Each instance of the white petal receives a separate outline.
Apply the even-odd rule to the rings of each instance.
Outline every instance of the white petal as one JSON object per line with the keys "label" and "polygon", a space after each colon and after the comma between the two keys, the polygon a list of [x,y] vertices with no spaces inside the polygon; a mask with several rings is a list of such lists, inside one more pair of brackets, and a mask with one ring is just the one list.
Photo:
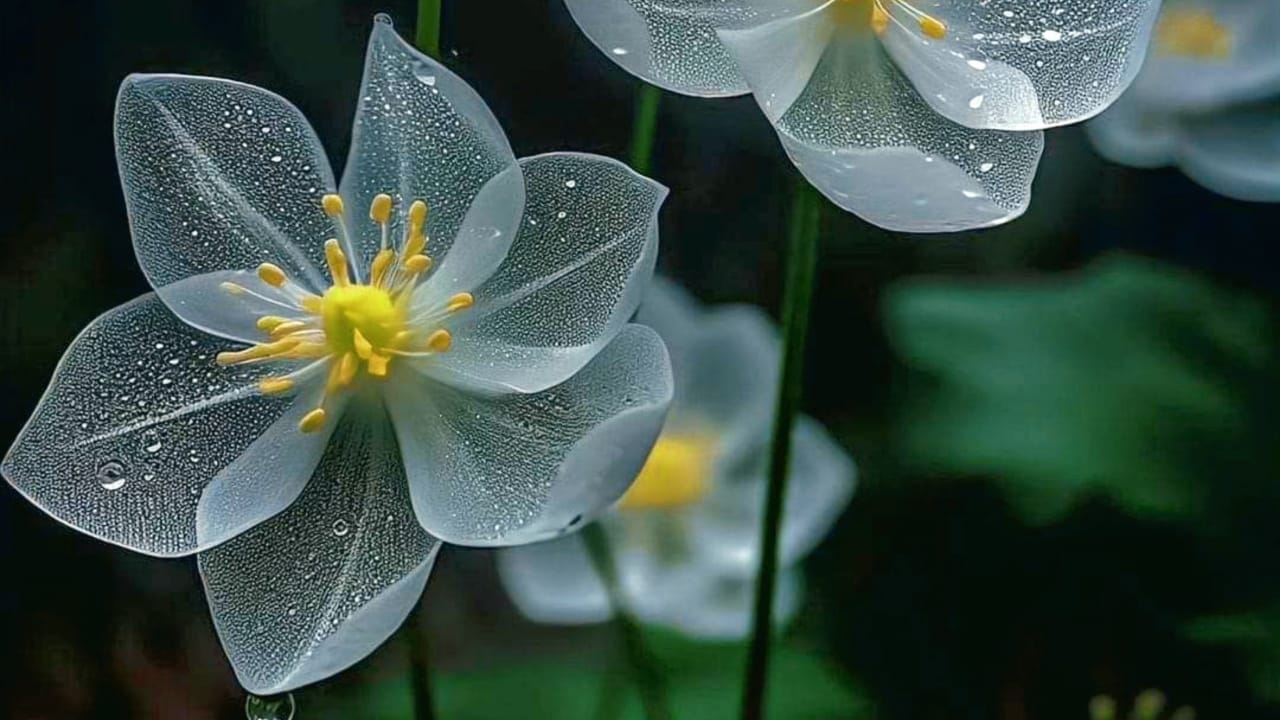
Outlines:
{"label": "white petal", "polygon": [[836,204],[879,226],[906,232],[947,232],[998,225],[1022,215],[1030,200],[1031,185],[1043,146],[1042,134],[967,129],[938,115],[920,97],[876,43],[853,37],[831,43],[807,89],[776,126],[785,148],[805,177]]}
{"label": "white petal", "polygon": [[376,403],[354,404],[342,419],[318,468],[300,497],[286,512],[225,544],[200,554],[199,563],[216,629],[242,685],[251,692],[264,694],[284,692],[328,677],[363,659],[396,630],[419,598],[440,545],[417,525],[409,500],[405,476],[384,409]]}
{"label": "white petal", "polygon": [[676,355],[682,353],[694,342],[705,312],[696,298],[676,282],[660,275],[654,275],[635,317],[635,322],[654,329],[664,341],[672,357],[673,371],[677,362]]}
{"label": "white petal", "polygon": [[503,130],[482,99],[462,79],[400,38],[386,15],[377,16],[370,38],[349,156],[341,186],[350,219],[357,268],[367,268],[381,246],[381,231],[367,216],[373,196],[387,192],[398,204],[390,236],[397,242],[402,235],[408,204],[419,198],[429,206],[428,251],[438,262],[463,238],[483,238],[499,261],[519,222],[523,197],[516,171],[492,188],[490,198],[480,198],[482,189],[516,162]]}
{"label": "white petal", "polygon": [[1263,202],[1280,202],[1280,104],[1272,103],[1253,107],[1224,110],[1220,113],[1184,119],[1179,155],[1181,168],[1193,179],[1217,193],[1240,200]]}
{"label": "white petal", "polygon": [[[242,270],[227,270],[191,276],[160,288],[157,293],[172,312],[189,325],[215,335],[250,344],[264,342],[269,337],[255,325],[259,318],[266,315],[292,317],[303,316],[295,301],[282,290],[263,282],[256,273]],[[242,290],[227,290],[228,283]]]}
{"label": "white petal", "polygon": [[580,534],[574,533],[553,540],[503,549],[498,552],[498,571],[504,588],[521,614],[534,622],[569,625],[597,623],[610,619],[613,613],[605,586],[595,571],[592,561]]}
{"label": "white petal", "polygon": [[249,85],[221,79],[172,75],[132,75],[123,82],[117,99],[115,129],[118,163],[139,263],[156,289],[190,276],[223,270],[252,268],[263,262],[273,262],[312,291],[325,285],[318,268],[322,266],[324,240],[334,235],[334,225],[321,209],[320,198],[335,186],[325,153],[307,121],[296,108],[277,95]]}
{"label": "white petal", "polygon": [[1227,58],[1195,58],[1172,55],[1153,47],[1141,72],[1128,93],[1145,107],[1165,111],[1202,111],[1215,109],[1224,105],[1259,100],[1280,93],[1280,50],[1276,40],[1280,35],[1280,3],[1251,0],[1188,0],[1181,2],[1165,1],[1165,12],[1187,10],[1210,14],[1231,33],[1232,53]]}
{"label": "white petal", "polygon": [[425,373],[458,387],[493,392],[538,392],[565,380],[593,358],[615,336],[635,310],[651,276],[657,252],[657,215],[667,190],[616,161],[591,155],[557,153],[521,160],[529,196],[521,229],[502,266],[474,292],[476,305],[445,324],[455,333],[452,351],[418,364]]}
{"label": "white petal", "polygon": [[292,397],[266,397],[254,385],[270,368],[222,368],[213,359],[228,344],[183,325],[154,295],[147,295],[97,318],[68,349],[37,409],[4,460],[3,474],[26,497],[57,519],[92,536],[139,552],[162,556],[185,555],[216,544],[283,510],[297,496],[320,456],[325,434],[303,435],[296,430],[301,414],[315,406],[311,383],[300,377],[299,394]]}
{"label": "white petal", "polygon": [[1104,3],[1089,3],[1078,0],[912,0],[911,6],[944,22],[947,34],[940,41],[927,37],[902,5],[889,6],[895,21],[889,34],[888,47],[930,106],[953,121],[975,128],[1007,130],[1034,130],[1082,121],[1104,110],[1126,89],[1141,67],[1161,0],[1114,0]]}
{"label": "white petal", "polygon": [[[762,436],[753,448],[746,448],[721,459],[717,466],[718,481],[710,496],[694,509],[689,525],[693,538],[690,546],[721,574],[747,579],[755,576],[759,565],[761,520],[764,510],[768,460],[767,436]],[[779,561],[785,567],[796,563],[811,551],[828,533],[849,502],[855,487],[855,468],[853,462],[815,421],[801,417],[794,432],[789,482],[780,535]]]}
{"label": "white petal", "polygon": [[[745,638],[750,632],[754,610],[754,581],[731,577],[718,576],[705,567],[702,572],[688,572],[670,576],[678,581],[652,587],[648,602],[636,608],[636,616],[643,621],[676,629],[689,636],[711,640],[729,640]],[[785,570],[779,573],[774,592],[774,625],[782,627],[798,612],[803,595],[803,583],[797,570]]]}
{"label": "white petal", "polygon": [[565,382],[541,393],[474,396],[438,383],[405,381],[388,390],[387,397],[411,482],[414,506],[424,527],[447,543],[482,546],[513,545],[549,538],[598,514],[619,498],[638,474],[661,428],[671,396],[671,372],[665,349],[654,331],[632,324],[578,373]]}
{"label": "white petal", "polygon": [[605,55],[629,72],[648,82],[678,93],[708,97],[739,95],[749,91],[733,60],[716,39],[716,29],[747,27],[781,14],[800,12],[817,4],[819,0],[625,0],[564,0],[577,24]]}
{"label": "white petal", "polygon": [[1177,118],[1167,113],[1149,110],[1131,93],[1127,93],[1113,104],[1109,109],[1086,125],[1087,134],[1098,152],[1113,162],[1136,167],[1151,168],[1166,166],[1174,162],[1180,129]]}
{"label": "white petal", "polygon": [[827,2],[802,14],[740,29],[720,29],[718,35],[738,65],[757,102],[770,120],[776,123],[801,95],[809,82],[836,30],[836,26],[831,17],[833,3]]}

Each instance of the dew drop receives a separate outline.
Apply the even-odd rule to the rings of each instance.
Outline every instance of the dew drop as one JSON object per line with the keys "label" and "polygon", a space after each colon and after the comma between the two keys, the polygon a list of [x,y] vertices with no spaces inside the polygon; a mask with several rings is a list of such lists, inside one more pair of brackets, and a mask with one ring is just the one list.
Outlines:
{"label": "dew drop", "polygon": [[127,483],[126,472],[126,468],[121,462],[114,460],[107,460],[99,465],[97,471],[96,478],[99,483],[104,489],[113,491],[121,488]]}
{"label": "dew drop", "polygon": [[296,706],[292,693],[281,695],[263,697],[250,694],[246,697],[245,708],[245,713],[247,720],[293,720]]}
{"label": "dew drop", "polygon": [[336,519],[332,525],[332,530],[335,536],[342,537],[346,535],[350,530],[349,523],[343,519]]}

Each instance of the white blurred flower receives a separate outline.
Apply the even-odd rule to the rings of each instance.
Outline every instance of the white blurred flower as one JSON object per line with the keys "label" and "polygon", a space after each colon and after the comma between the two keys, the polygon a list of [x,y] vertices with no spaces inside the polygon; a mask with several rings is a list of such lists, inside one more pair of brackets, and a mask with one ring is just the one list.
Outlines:
{"label": "white blurred flower", "polygon": [[634,480],[660,430],[672,390],[669,361],[656,332],[628,323],[651,276],[657,244],[656,216],[666,190],[611,159],[556,153],[517,161],[492,113],[464,81],[402,41],[380,15],[369,44],[349,160],[339,191],[322,147],[299,110],[269,91],[223,79],[168,75],[130,76],[120,89],[116,118],[117,152],[137,258],[156,291],[99,317],[72,343],[38,408],[3,461],[3,472],[14,487],[55,518],[97,538],[158,557],[197,553],[216,628],[243,686],[256,693],[277,693],[325,678],[366,656],[401,623],[423,588],[441,542],[495,546],[545,539],[609,507]]}
{"label": "white blurred flower", "polygon": [[1270,0],[1166,0],[1145,66],[1131,88],[1106,112],[1087,126],[1095,147],[1106,157],[1118,163],[1146,168],[1176,165],[1197,182],[1220,194],[1242,200],[1280,202],[1280,3]]}
{"label": "white blurred flower", "polygon": [[994,226],[1024,213],[1043,145],[1041,129],[1081,121],[1099,113],[1120,95],[1138,71],[1161,0],[564,0],[580,27],[612,60],[643,79],[676,92],[702,96],[754,94],[799,170],[834,203],[881,227],[908,232],[937,232]]}
{"label": "white blurred flower", "polygon": [[[614,510],[601,518],[617,568],[621,598],[628,611],[643,621],[676,628],[690,635],[715,638],[737,638],[749,633],[767,475],[767,457],[778,370],[778,340],[769,319],[751,306],[729,306],[707,311],[676,286],[656,282],[640,309],[637,320],[656,329],[670,348],[675,378],[675,399],[661,436],[638,479]],[[854,492],[854,463],[814,420],[801,417],[794,436],[791,476],[780,537],[780,575],[776,598],[777,620],[783,622],[797,611],[801,592],[799,562],[826,535]],[[605,587],[594,570],[583,540],[576,534],[550,541],[501,550],[499,556],[500,576],[519,610],[534,621],[567,624],[601,622],[612,615]]]}

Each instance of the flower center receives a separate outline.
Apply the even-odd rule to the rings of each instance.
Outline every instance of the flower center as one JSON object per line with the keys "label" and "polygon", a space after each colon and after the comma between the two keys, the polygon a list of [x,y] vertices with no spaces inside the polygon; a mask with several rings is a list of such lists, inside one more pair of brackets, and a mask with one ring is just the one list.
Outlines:
{"label": "flower center", "polygon": [[[382,193],[373,199],[369,217],[382,228],[382,247],[370,265],[367,284],[352,281],[345,252],[336,238],[325,241],[325,256],[333,283],[322,295],[314,295],[291,281],[280,267],[264,262],[256,271],[262,282],[280,291],[281,298],[260,298],[296,311],[292,314],[260,316],[255,325],[270,338],[244,350],[219,353],[216,361],[223,366],[272,361],[313,360],[303,370],[281,377],[267,377],[257,384],[263,394],[282,394],[295,388],[295,376],[317,366],[327,367],[327,379],[322,403],[299,422],[302,432],[314,432],[326,425],[328,400],[354,383],[362,373],[378,380],[387,377],[393,358],[424,357],[448,351],[452,344],[452,334],[434,325],[445,316],[471,307],[475,301],[469,292],[454,293],[443,306],[416,314],[410,310],[414,292],[421,278],[432,268],[432,259],[425,254],[427,205],[419,199],[410,205],[405,236],[397,249],[388,240],[393,201],[391,196]],[[322,200],[323,208],[345,234],[344,203],[338,195],[326,195]],[[236,283],[223,283],[223,289],[234,297],[253,292]]]}
{"label": "flower center", "polygon": [[717,447],[715,439],[707,434],[689,434],[667,433],[659,438],[638,477],[616,506],[623,510],[669,509],[691,505],[703,499],[710,490],[712,470]]}
{"label": "flower center", "polygon": [[1233,33],[1210,12],[1204,9],[1168,9],[1161,14],[1156,31],[1156,47],[1161,54],[1201,60],[1219,60],[1228,58],[1232,55],[1234,42]]}
{"label": "flower center", "polygon": [[918,9],[907,0],[836,0],[833,10],[837,24],[843,27],[860,29],[869,26],[877,34],[884,34],[892,23],[909,30],[908,23],[914,24],[919,31],[929,38],[940,40],[947,36],[947,26],[942,20]]}

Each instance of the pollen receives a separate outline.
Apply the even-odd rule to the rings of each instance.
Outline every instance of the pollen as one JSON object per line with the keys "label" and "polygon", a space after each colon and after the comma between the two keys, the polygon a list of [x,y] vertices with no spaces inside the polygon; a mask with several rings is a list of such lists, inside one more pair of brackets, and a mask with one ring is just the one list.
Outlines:
{"label": "pollen", "polygon": [[702,500],[710,491],[717,446],[712,435],[699,433],[666,433],[659,438],[638,477],[619,502],[618,507],[624,510],[674,509],[694,504]]}
{"label": "pollen", "polygon": [[1234,51],[1234,37],[1230,28],[1220,22],[1211,12],[1202,9],[1174,8],[1166,10],[1161,14],[1156,30],[1156,47],[1158,52],[1165,55],[1200,60],[1222,60],[1230,58]]}
{"label": "pollen", "polygon": [[868,27],[877,35],[884,35],[894,24],[906,30],[913,25],[920,34],[933,40],[942,40],[948,36],[948,27],[944,21],[919,9],[908,0],[837,0],[833,10],[833,16],[838,26],[859,30]]}
{"label": "pollen", "polygon": [[[216,363],[225,366],[286,361],[292,363],[287,373],[258,380],[257,390],[266,396],[292,392],[300,378],[316,369],[325,373],[324,393],[319,406],[309,411],[298,424],[302,432],[316,432],[325,426],[332,411],[329,404],[364,376],[381,382],[390,376],[399,361],[427,358],[451,350],[455,336],[442,326],[448,317],[474,306],[475,298],[468,292],[453,293],[437,307],[416,307],[413,302],[416,287],[429,280],[434,261],[427,253],[429,241],[425,228],[430,209],[423,200],[414,200],[408,208],[402,241],[391,243],[390,226],[395,204],[391,194],[376,194],[370,205],[369,218],[380,227],[381,247],[370,263],[367,278],[360,279],[351,265],[346,209],[340,195],[325,194],[319,203],[328,217],[333,218],[338,237],[325,240],[324,256],[332,284],[322,293],[314,295],[290,280],[282,268],[267,261],[256,268],[258,278],[279,292],[275,297],[261,298],[281,307],[282,313],[259,316],[254,323],[264,340],[247,348],[217,353]],[[222,283],[222,289],[230,295],[259,294],[235,283]]]}

